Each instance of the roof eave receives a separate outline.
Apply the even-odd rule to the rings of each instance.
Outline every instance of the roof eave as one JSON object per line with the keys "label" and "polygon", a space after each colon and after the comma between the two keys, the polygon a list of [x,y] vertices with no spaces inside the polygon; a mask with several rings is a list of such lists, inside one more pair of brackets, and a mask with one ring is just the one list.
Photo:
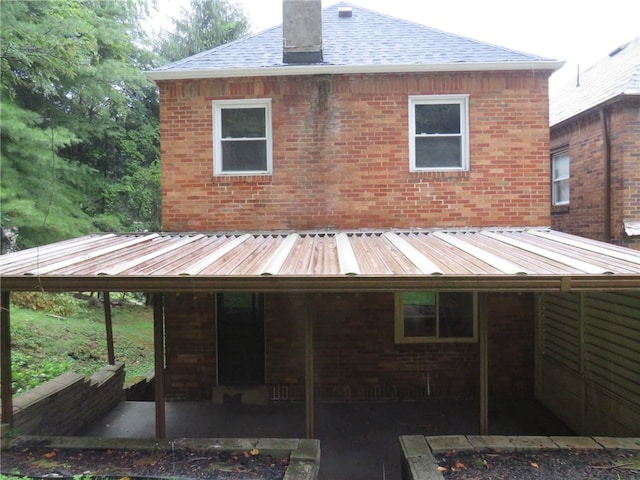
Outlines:
{"label": "roof eave", "polygon": [[555,121],[549,123],[550,128],[556,129],[560,128],[585,117],[592,113],[600,110],[621,101],[636,100],[640,100],[640,92],[634,92],[622,92],[614,95],[598,103]]}
{"label": "roof eave", "polygon": [[250,68],[215,69],[174,70],[164,71],[154,70],[144,72],[147,77],[154,81],[219,78],[282,76],[336,74],[409,73],[450,72],[485,71],[519,71],[523,70],[536,71],[547,71],[551,73],[562,67],[565,62],[555,61],[526,61],[522,62],[472,62],[425,64],[346,65],[329,65],[325,64],[313,65],[281,66]]}
{"label": "roof eave", "polygon": [[638,291],[638,274],[593,275],[584,274],[580,275],[416,275],[376,276],[372,275],[270,276],[266,275],[246,276],[65,276],[4,276],[1,291],[49,291],[53,292],[76,291],[102,291],[187,292],[236,291],[286,292],[339,292],[343,293],[374,292],[389,292],[422,289],[445,291],[502,292],[618,291],[634,290]]}

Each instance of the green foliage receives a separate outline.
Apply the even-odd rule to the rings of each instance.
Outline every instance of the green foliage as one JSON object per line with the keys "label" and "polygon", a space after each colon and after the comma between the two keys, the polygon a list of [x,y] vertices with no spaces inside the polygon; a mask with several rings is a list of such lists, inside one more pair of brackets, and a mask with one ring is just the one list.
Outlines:
{"label": "green foliage", "polygon": [[151,43],[140,24],[147,14],[147,0],[49,0],[27,1],[1,0],[2,26],[0,30],[0,148],[1,157],[0,226],[16,229],[19,248],[28,248],[97,231],[160,230],[159,104],[156,86],[142,73],[167,60],[176,60],[238,38],[248,32],[248,21],[243,12],[228,0],[191,0],[190,8],[174,21],[174,30],[153,42],[164,60],[145,47]]}
{"label": "green foliage", "polygon": [[36,311],[42,311],[61,316],[66,316],[76,314],[80,312],[83,306],[82,302],[71,294],[67,293],[27,292],[12,292],[11,299],[12,304],[19,307]]}
{"label": "green foliage", "polygon": [[[92,298],[80,300],[69,295],[57,295],[50,298],[12,293],[11,327],[13,394],[21,393],[70,370],[88,376],[107,365],[107,352],[103,305]],[[152,311],[142,306],[127,304],[112,308],[115,360],[125,363],[127,379],[144,374],[153,369],[153,332]],[[58,315],[65,311],[65,316],[51,316],[51,310]]]}
{"label": "green foliage", "polygon": [[125,225],[144,223],[152,215],[132,209],[125,216],[118,210],[110,210],[109,189],[139,169],[159,160],[158,100],[155,86],[141,72],[153,63],[153,55],[139,46],[145,42],[140,25],[147,4],[142,0],[40,0],[36,2],[20,2],[1,0],[2,28],[0,35],[2,165],[1,225],[17,229],[19,247],[25,248],[103,230],[123,230]]}
{"label": "green foliage", "polygon": [[157,48],[158,52],[165,61],[172,62],[196,54],[237,39],[247,34],[249,30],[249,22],[244,12],[236,5],[227,0],[191,0],[189,10],[182,9],[181,17],[173,19],[174,27],[173,31],[165,34],[161,39]]}
{"label": "green foliage", "polygon": [[160,182],[160,162],[154,162],[148,167],[136,167],[132,173],[124,177],[120,183],[114,185],[109,189],[108,196],[109,208],[113,211],[120,211],[120,217],[130,229],[142,230],[146,228],[157,231],[161,229],[161,216],[159,207],[161,199]]}
{"label": "green foliage", "polygon": [[40,358],[35,354],[28,354],[19,351],[12,354],[12,371],[13,393],[17,395],[25,392],[68,371],[71,361],[62,361],[56,358],[50,359],[44,359]]}

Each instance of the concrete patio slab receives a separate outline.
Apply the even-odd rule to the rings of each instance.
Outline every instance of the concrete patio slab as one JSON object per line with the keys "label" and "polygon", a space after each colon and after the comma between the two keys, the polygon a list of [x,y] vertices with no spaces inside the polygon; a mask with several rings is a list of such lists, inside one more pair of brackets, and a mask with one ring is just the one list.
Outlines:
{"label": "concrete patio slab", "polygon": [[[476,401],[435,400],[412,402],[368,402],[344,404],[318,403],[316,408],[314,437],[320,440],[322,453],[319,480],[369,480],[374,479],[401,480],[401,450],[398,438],[405,435],[461,436],[467,449],[473,448],[464,435],[477,435],[479,425]],[[303,403],[274,403],[267,405],[215,405],[210,402],[166,402],[167,438],[304,438],[305,412]],[[570,435],[574,433],[537,403],[532,401],[504,402],[492,402],[490,417],[490,433],[497,435]],[[86,436],[132,438],[153,437],[155,433],[154,423],[155,409],[153,402],[124,402],[80,434]],[[460,444],[443,446],[444,450],[459,449]]]}

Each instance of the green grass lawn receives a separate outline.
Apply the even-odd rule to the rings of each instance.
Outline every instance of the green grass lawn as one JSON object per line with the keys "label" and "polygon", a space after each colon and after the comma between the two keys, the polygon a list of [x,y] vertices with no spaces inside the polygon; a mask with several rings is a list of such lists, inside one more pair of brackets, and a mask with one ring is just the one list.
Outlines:
{"label": "green grass lawn", "polygon": [[[80,298],[67,294],[60,295],[12,293],[10,314],[11,332],[13,393],[20,394],[65,372],[70,371],[89,376],[108,364],[103,303],[94,297],[84,296]],[[153,313],[151,308],[132,301],[133,295],[123,297],[112,295],[112,303],[118,303],[111,308],[113,328],[115,357],[116,361],[125,363],[127,384],[136,376],[144,375],[153,369]]]}

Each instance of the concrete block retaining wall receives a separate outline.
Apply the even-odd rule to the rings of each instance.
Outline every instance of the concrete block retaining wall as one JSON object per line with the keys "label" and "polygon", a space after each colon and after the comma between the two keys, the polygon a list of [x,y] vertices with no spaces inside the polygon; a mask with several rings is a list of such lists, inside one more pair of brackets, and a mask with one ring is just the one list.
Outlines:
{"label": "concrete block retaining wall", "polygon": [[123,387],[125,375],[124,364],[108,365],[88,378],[76,373],[68,372],[13,399],[14,430],[23,435],[73,435],[79,432],[84,426],[102,416],[124,399]]}

